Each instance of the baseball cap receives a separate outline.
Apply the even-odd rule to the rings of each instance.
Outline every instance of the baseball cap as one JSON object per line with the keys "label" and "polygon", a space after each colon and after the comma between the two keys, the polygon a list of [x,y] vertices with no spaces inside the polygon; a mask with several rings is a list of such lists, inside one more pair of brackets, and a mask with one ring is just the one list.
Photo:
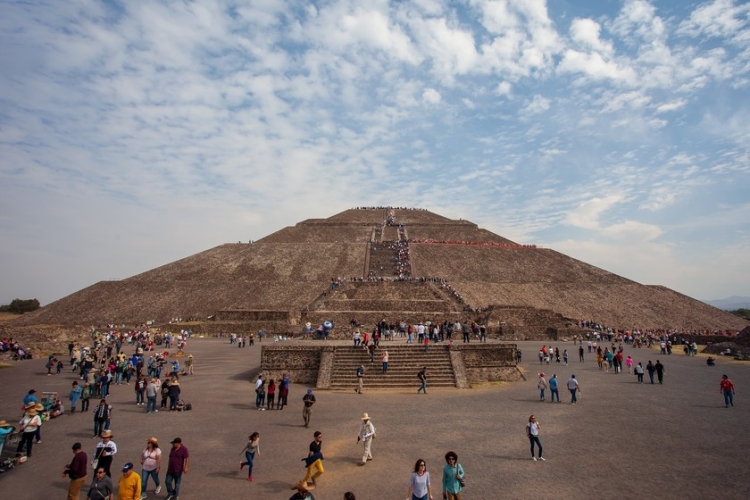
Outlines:
{"label": "baseball cap", "polygon": [[77,450],[82,449],[82,447],[81,443],[77,442],[73,444],[72,448],[73,450]]}
{"label": "baseball cap", "polygon": [[181,438],[179,437],[175,437],[171,442],[171,444],[180,443],[182,442]]}
{"label": "baseball cap", "polygon": [[310,388],[308,388],[307,391],[307,393],[311,393],[314,391]]}
{"label": "baseball cap", "polygon": [[122,472],[126,472],[133,469],[134,467],[133,463],[129,462],[125,464],[122,469]]}

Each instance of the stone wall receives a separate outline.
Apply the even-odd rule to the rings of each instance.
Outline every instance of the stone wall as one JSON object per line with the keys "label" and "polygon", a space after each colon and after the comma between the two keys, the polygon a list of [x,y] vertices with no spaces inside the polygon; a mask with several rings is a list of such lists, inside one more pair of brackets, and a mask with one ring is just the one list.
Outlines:
{"label": "stone wall", "polygon": [[291,318],[290,311],[260,310],[220,310],[216,312],[215,319],[217,321],[282,321],[289,322]]}
{"label": "stone wall", "polygon": [[261,349],[261,373],[268,379],[278,380],[285,372],[293,383],[304,384],[313,386],[318,382],[321,360],[322,348],[315,346],[282,346],[274,345],[263,345]]}
{"label": "stone wall", "polygon": [[475,383],[501,381],[517,381],[523,378],[516,365],[516,354],[517,348],[516,344],[480,344],[472,345],[454,345],[454,349],[460,352],[464,367],[466,380],[470,383]]}

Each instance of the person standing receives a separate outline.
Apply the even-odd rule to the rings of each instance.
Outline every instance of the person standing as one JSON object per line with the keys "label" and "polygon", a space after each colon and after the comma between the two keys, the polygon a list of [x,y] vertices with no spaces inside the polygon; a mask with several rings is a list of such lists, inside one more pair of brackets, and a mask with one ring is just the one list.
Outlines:
{"label": "person standing", "polygon": [[73,458],[70,463],[66,465],[63,473],[63,477],[69,477],[70,481],[68,492],[67,500],[78,500],[81,487],[85,481],[87,474],[87,465],[88,459],[86,453],[82,451],[82,447],[81,443],[77,442],[72,446],[73,454]]}
{"label": "person standing", "polygon": [[256,400],[256,409],[260,410],[264,409],[265,393],[265,381],[262,375],[259,375],[257,380],[255,384]]}
{"label": "person standing", "polygon": [[462,488],[461,481],[465,474],[463,468],[457,461],[457,453],[450,451],[445,454],[446,465],[444,466],[442,480],[443,498],[447,500],[460,500],[461,497],[460,492]]}
{"label": "person standing", "polygon": [[665,372],[664,365],[659,361],[661,360],[657,360],[656,364],[654,365],[654,369],[656,372],[659,383],[659,384],[663,384],[663,380]]}
{"label": "person standing", "polygon": [[272,378],[269,382],[267,391],[266,400],[266,406],[268,410],[274,410],[274,404],[276,389],[277,387],[274,380]]}
{"label": "person standing", "polygon": [[363,394],[362,393],[364,374],[364,369],[363,365],[360,365],[356,370],[357,385],[355,388],[355,392],[359,394]]}
{"label": "person standing", "polygon": [[133,471],[134,467],[133,463],[129,462],[122,467],[122,475],[119,480],[118,487],[118,500],[141,500],[141,479],[138,474]]}
{"label": "person standing", "polygon": [[537,375],[539,376],[537,388],[539,389],[540,393],[539,397],[539,401],[545,401],[545,390],[547,389],[548,385],[546,380],[545,375],[542,371]]}
{"label": "person standing", "polygon": [[389,363],[389,355],[387,350],[383,353],[382,360],[382,373],[385,375],[387,371]]}
{"label": "person standing", "polygon": [[407,500],[433,500],[433,497],[431,493],[430,476],[426,469],[426,464],[424,460],[418,459],[415,464],[414,472],[411,474],[407,496]]}
{"label": "person standing", "polygon": [[161,463],[161,451],[159,447],[157,438],[151,436],[146,443],[146,447],[142,452],[141,458],[142,472],[141,478],[142,482],[141,488],[142,494],[145,497],[147,489],[148,478],[152,477],[156,487],[154,493],[159,494],[161,490],[159,475]]}
{"label": "person standing", "polygon": [[314,440],[310,443],[308,456],[304,459],[307,470],[306,474],[301,483],[306,483],[310,480],[314,485],[318,477],[324,473],[323,460],[323,456],[321,451],[322,445],[322,432],[318,431],[315,431],[314,436]]}
{"label": "person standing", "polygon": [[426,366],[425,366],[419,371],[417,376],[420,382],[420,388],[418,388],[417,393],[421,391],[423,391],[425,395],[426,393],[426,385],[427,381]]}
{"label": "person standing", "polygon": [[570,379],[567,382],[567,386],[571,394],[571,404],[577,404],[577,399],[576,394],[580,392],[580,386],[576,378],[575,374],[572,374]]}
{"label": "person standing", "polygon": [[106,471],[99,466],[94,473],[94,478],[89,488],[87,495],[87,500],[113,500],[114,487],[111,478],[106,475]]}
{"label": "person standing", "polygon": [[246,464],[248,467],[248,481],[253,482],[252,475],[255,455],[260,456],[259,445],[259,438],[260,436],[258,432],[254,432],[249,437],[246,445],[240,453],[244,453],[246,458],[246,462],[240,462],[240,470],[241,472]]}
{"label": "person standing", "polygon": [[190,354],[187,359],[185,364],[186,368],[186,375],[193,375],[194,373],[194,355]]}
{"label": "person standing", "polygon": [[[579,347],[579,362],[584,362],[584,349],[582,343]],[[589,342],[589,353],[591,349]]]}
{"label": "person standing", "polygon": [[81,395],[81,412],[84,413],[88,411],[89,409],[91,392],[90,388],[88,384],[84,384]]}
{"label": "person standing", "polygon": [[146,387],[146,394],[147,404],[146,413],[158,412],[156,405],[157,394],[159,393],[159,389],[156,383],[158,379],[152,378]]}
{"label": "person standing", "polygon": [[555,395],[559,404],[560,401],[558,385],[558,380],[555,373],[548,382],[550,390],[551,398],[551,402],[555,402]]}
{"label": "person standing", "polygon": [[181,389],[180,388],[180,384],[178,380],[172,380],[169,386],[169,395],[170,405],[169,409],[173,412],[177,412],[177,405],[180,398]]}
{"label": "person standing", "polygon": [[730,405],[733,406],[733,397],[735,393],[734,385],[731,381],[726,374],[724,374],[720,383],[720,392],[724,395],[725,407],[727,409]]}
{"label": "person standing", "polygon": [[277,402],[277,410],[281,410],[287,403],[288,394],[289,386],[289,380],[284,373],[280,382],[279,387],[279,394]]}
{"label": "person standing", "polygon": [[[107,421],[109,420],[110,416],[111,407],[107,404],[106,399],[102,398],[97,406],[94,411],[94,437],[100,436],[104,430],[106,426]],[[112,476],[108,474],[109,478]]]}
{"label": "person standing", "polygon": [[79,385],[77,381],[72,382],[72,389],[69,395],[70,401],[71,410],[71,414],[75,413],[76,408],[78,401],[82,395],[83,389]]}
{"label": "person standing", "polygon": [[309,429],[310,420],[311,418],[312,408],[316,401],[316,399],[312,388],[308,388],[306,393],[303,397],[303,414],[304,426]]}
{"label": "person standing", "polygon": [[32,457],[32,445],[38,429],[42,424],[41,418],[38,415],[34,404],[31,408],[27,409],[23,417],[19,422],[20,426],[19,431],[21,438],[17,447],[16,452],[19,453],[26,447],[26,457]]}
{"label": "person standing", "polygon": [[357,444],[362,440],[364,447],[364,451],[362,461],[360,465],[366,465],[366,462],[372,460],[371,448],[372,440],[374,439],[376,431],[374,426],[370,420],[368,413],[364,413],[357,438]]}
{"label": "person standing", "polygon": [[171,441],[172,447],[170,451],[167,474],[166,473],[165,484],[168,495],[165,500],[179,500],[179,493],[182,475],[188,473],[189,457],[189,451],[184,445],[183,447],[181,438],[177,437]]}
{"label": "person standing", "polygon": [[[532,460],[536,461],[539,460],[545,461],[542,455],[543,449],[539,437],[540,426],[534,415],[531,415],[527,424],[526,425],[526,435],[530,442],[530,447]],[[534,455],[534,451],[535,445],[538,446],[538,460]]]}
{"label": "person standing", "polygon": [[111,477],[111,464],[114,456],[117,452],[117,445],[112,439],[112,430],[106,430],[101,433],[102,440],[97,444],[94,456],[94,460],[97,464],[97,467],[100,467],[104,469],[108,477]]}

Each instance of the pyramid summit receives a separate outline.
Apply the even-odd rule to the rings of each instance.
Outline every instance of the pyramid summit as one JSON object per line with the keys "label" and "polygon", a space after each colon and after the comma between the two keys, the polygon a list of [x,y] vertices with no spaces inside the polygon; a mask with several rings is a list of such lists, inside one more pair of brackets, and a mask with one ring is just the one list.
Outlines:
{"label": "pyramid summit", "polygon": [[225,244],[122,280],[98,282],[14,321],[13,326],[52,325],[133,324],[153,320],[160,324],[179,318],[196,322],[206,331],[252,331],[262,327],[280,331],[299,331],[300,325],[331,319],[340,326],[353,319],[367,325],[376,322],[471,319],[486,323],[490,332],[530,335],[563,329],[583,319],[621,329],[739,330],[748,325],[744,320],[662,286],[643,285],[549,249],[521,245],[464,220],[454,220],[426,210],[384,207],[351,208],[326,219],[309,219],[253,242]]}

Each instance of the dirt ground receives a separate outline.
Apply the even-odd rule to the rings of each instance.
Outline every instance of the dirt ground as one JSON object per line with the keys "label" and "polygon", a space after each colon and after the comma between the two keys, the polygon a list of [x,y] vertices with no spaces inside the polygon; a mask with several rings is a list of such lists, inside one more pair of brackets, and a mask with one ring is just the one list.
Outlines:
{"label": "dirt ground", "polygon": [[[191,454],[190,469],[182,483],[181,499],[224,499],[235,498],[288,499],[292,494],[288,486],[304,476],[302,463],[314,430],[322,431],[326,470],[313,494],[317,500],[340,500],[346,491],[354,491],[358,500],[406,498],[409,475],[418,457],[426,461],[436,500],[441,497],[441,474],[446,450],[455,451],[468,476],[462,499],[578,499],[582,498],[743,499],[750,497],[744,457],[750,442],[748,392],[750,385],[750,365],[719,359],[716,367],[707,367],[703,357],[661,356],[654,350],[626,348],[636,361],[662,360],[666,368],[665,385],[636,384],[635,375],[599,372],[592,354],[581,364],[577,359],[577,348],[570,343],[552,344],[570,350],[572,364],[541,366],[548,376],[557,372],[563,403],[538,402],[536,373],[541,369],[535,355],[540,345],[520,342],[528,381],[467,389],[429,390],[427,395],[416,395],[417,384],[397,390],[367,391],[367,377],[377,377],[376,365],[365,374],[365,393],[318,391],[310,430],[302,426],[301,399],[306,387],[293,385],[290,392],[290,406],[281,411],[255,411],[251,381],[259,369],[260,345],[239,349],[220,339],[192,339],[187,350],[196,356],[196,375],[182,378],[183,397],[195,406],[192,412],[146,414],[144,406],[136,406],[133,386],[114,386],[110,400],[114,407],[112,428],[119,451],[114,460],[113,472],[129,460],[137,464],[146,438],[156,436],[166,452],[173,437],[180,436]],[[42,444],[35,445],[32,459],[0,477],[0,491],[4,498],[22,499],[65,498],[68,481],[59,475],[72,456],[71,445],[78,440],[90,456],[98,441],[92,438],[93,420],[92,414],[65,415],[44,424]],[[61,376],[45,376],[44,360],[31,360],[0,371],[0,419],[18,421],[20,402],[28,390],[59,391],[66,398],[75,375],[65,370]],[[363,447],[355,445],[360,418],[367,411],[377,429],[372,462],[359,467]],[[253,430],[261,433],[261,454],[256,459],[252,483],[237,469],[245,441]],[[532,462],[524,428],[532,412],[539,419],[546,462]],[[725,409],[719,389],[720,374],[727,373],[737,386],[736,407]],[[573,407],[563,383],[575,372],[582,388],[581,402]],[[166,498],[166,489],[156,496],[150,483],[147,498]]]}

